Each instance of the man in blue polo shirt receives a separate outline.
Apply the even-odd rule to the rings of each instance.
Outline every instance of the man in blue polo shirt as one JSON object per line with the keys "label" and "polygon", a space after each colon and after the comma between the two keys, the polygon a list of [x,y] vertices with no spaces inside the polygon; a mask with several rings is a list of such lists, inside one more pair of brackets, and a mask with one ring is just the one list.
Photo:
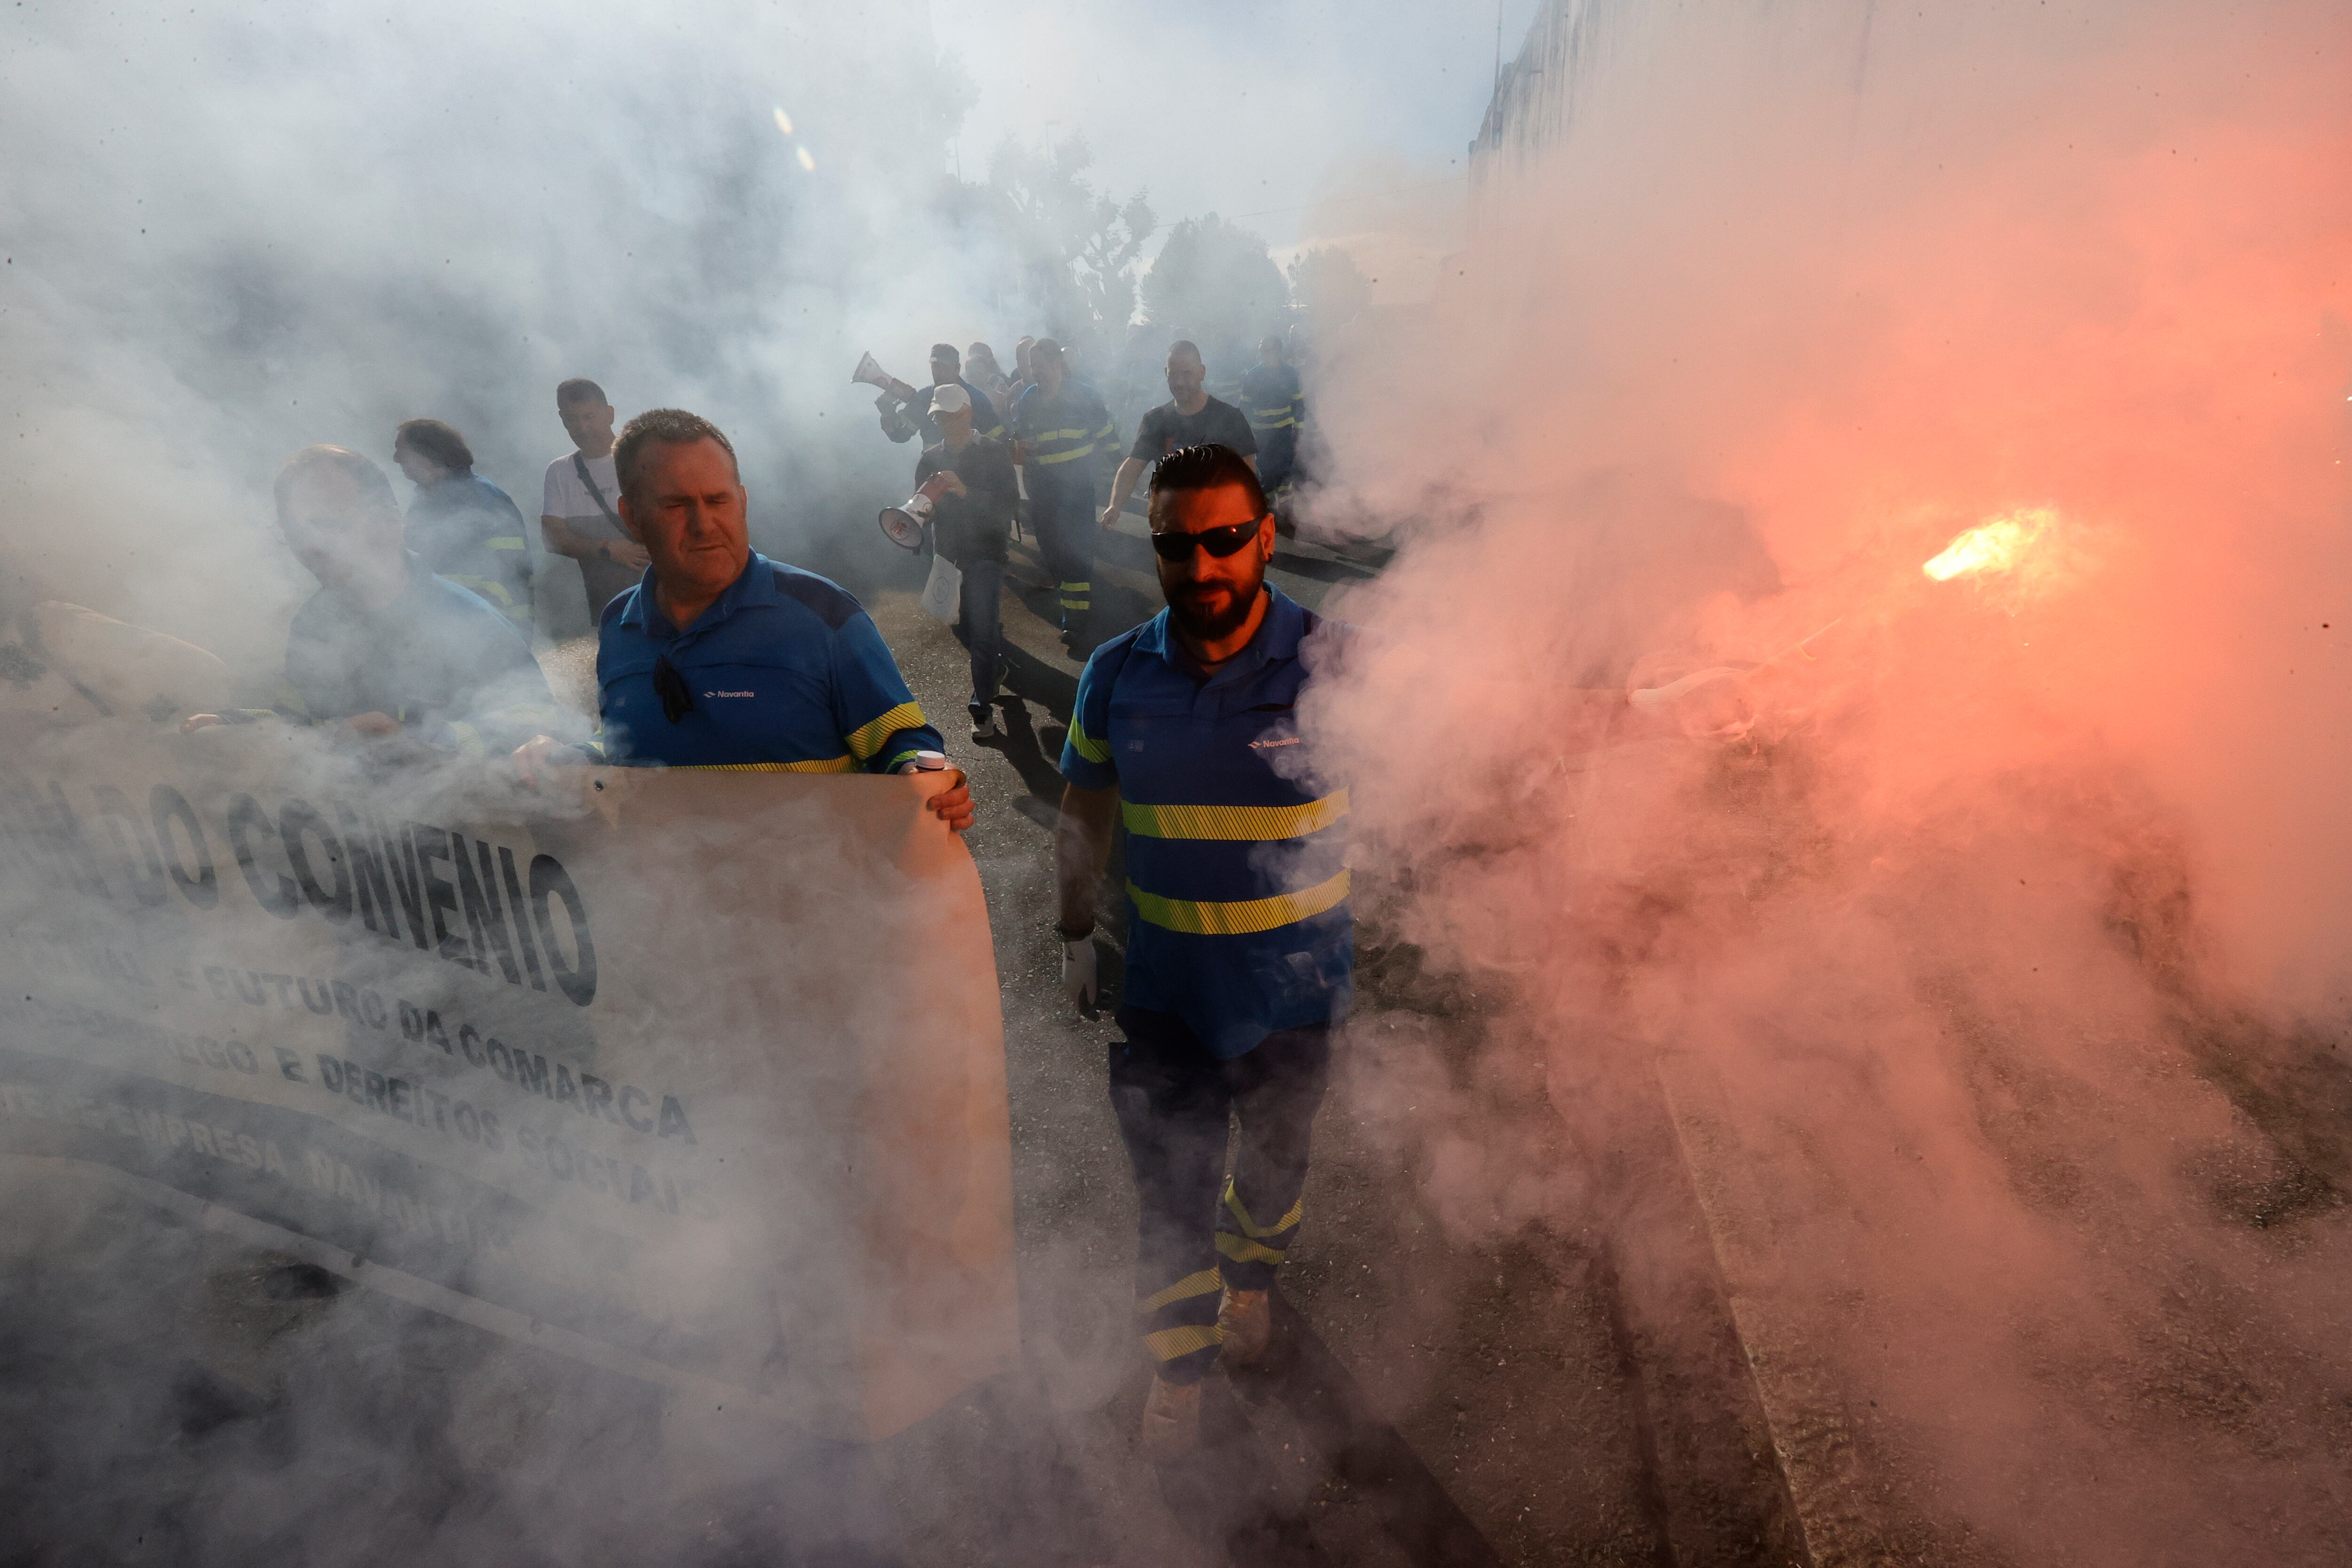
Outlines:
{"label": "man in blue polo shirt", "polygon": [[[919,752],[942,750],[940,736],[926,721],[873,622],[855,598],[829,580],[751,552],[746,521],[748,501],[731,445],[715,425],[683,410],[656,408],[631,419],[615,446],[620,521],[652,559],[644,578],[607,605],[600,629],[597,670],[606,755],[624,763],[804,773],[887,773],[911,770]],[[959,771],[929,807],[959,832],[972,821],[970,790]],[[541,736],[515,753],[526,780],[562,749]]]}
{"label": "man in blue polo shirt", "polygon": [[565,723],[522,632],[483,597],[432,573],[404,543],[405,526],[388,479],[370,458],[350,448],[321,445],[303,448],[287,460],[272,487],[278,521],[289,549],[320,584],[289,626],[283,677],[272,708],[191,715],[184,731],[275,717],[335,729],[394,756],[415,747],[458,754],[504,753],[521,738]]}
{"label": "man in blue polo shirt", "polygon": [[[1164,1460],[1190,1447],[1198,1430],[1200,1381],[1218,1356],[1243,1365],[1266,1349],[1273,1275],[1297,1230],[1313,1118],[1326,1090],[1332,1027],[1349,996],[1353,943],[1344,855],[1348,795],[1298,765],[1295,707],[1316,663],[1335,647],[1337,633],[1264,580],[1276,533],[1256,474],[1230,447],[1201,445],[1165,457],[1151,479],[1150,524],[1167,610],[1097,649],[1086,667],[1060,766],[1066,784],[1055,839],[1066,984],[1082,1010],[1094,1003],[1094,904],[1115,818],[1127,828],[1129,918],[1121,1042],[1111,1049],[1109,1086],[1139,1195],[1138,1294],[1144,1343],[1159,1363],[1142,1428],[1147,1455]],[[1229,1113],[1240,1120],[1240,1148],[1223,1192]]]}

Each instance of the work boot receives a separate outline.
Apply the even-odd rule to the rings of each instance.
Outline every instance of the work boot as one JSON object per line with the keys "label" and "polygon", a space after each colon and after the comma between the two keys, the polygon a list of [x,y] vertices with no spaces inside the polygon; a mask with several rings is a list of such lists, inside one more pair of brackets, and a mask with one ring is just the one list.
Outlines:
{"label": "work boot", "polygon": [[1191,1452],[1198,1441],[1201,1414],[1202,1386],[1198,1381],[1179,1385],[1155,1374],[1143,1410],[1139,1442],[1144,1459],[1156,1466],[1170,1463]]}
{"label": "work boot", "polygon": [[1223,1293],[1217,1322],[1223,1336],[1222,1362],[1228,1367],[1246,1367],[1255,1364],[1268,1349],[1271,1334],[1270,1294],[1266,1289],[1247,1290],[1227,1287]]}

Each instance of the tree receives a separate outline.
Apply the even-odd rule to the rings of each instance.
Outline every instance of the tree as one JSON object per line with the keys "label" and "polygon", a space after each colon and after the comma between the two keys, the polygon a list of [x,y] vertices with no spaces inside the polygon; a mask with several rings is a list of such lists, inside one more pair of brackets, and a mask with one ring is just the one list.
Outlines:
{"label": "tree", "polygon": [[1330,335],[1367,311],[1372,303],[1370,284],[1350,253],[1341,247],[1322,247],[1301,255],[1289,269],[1289,284],[1299,308],[1307,314],[1311,330],[1319,337]]}
{"label": "tree", "polygon": [[1199,345],[1214,378],[1221,382],[1239,376],[1255,358],[1255,344],[1265,333],[1280,331],[1291,319],[1290,291],[1264,239],[1213,214],[1177,224],[1140,284],[1147,322],[1162,338],[1185,334]]}
{"label": "tree", "polygon": [[1120,200],[1095,189],[1084,176],[1093,159],[1084,138],[1075,135],[1032,150],[1008,140],[991,159],[986,190],[999,205],[1003,239],[1020,263],[1022,290],[1046,329],[1076,341],[1090,357],[1123,340],[1136,309],[1136,278],[1142,247],[1157,229],[1157,219],[1143,191]]}

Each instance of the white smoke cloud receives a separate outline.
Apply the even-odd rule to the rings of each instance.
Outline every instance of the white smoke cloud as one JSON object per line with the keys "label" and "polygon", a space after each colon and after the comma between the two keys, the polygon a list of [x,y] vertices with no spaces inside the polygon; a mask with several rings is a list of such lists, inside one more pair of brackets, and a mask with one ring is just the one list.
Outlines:
{"label": "white smoke cloud", "polygon": [[695,406],[736,433],[766,536],[823,539],[846,525],[831,502],[843,476],[902,456],[880,443],[829,440],[830,426],[865,412],[843,384],[863,345],[917,360],[940,322],[999,331],[997,279],[929,216],[951,110],[919,4],[873,4],[793,11],[731,4],[633,14],[544,4],[486,9],[435,2],[387,14],[348,4],[268,13],[61,9],[11,12],[12,79],[0,125],[15,153],[0,176],[0,221],[8,236],[0,399],[16,439],[0,510],[15,566],[68,597],[191,637],[247,670],[266,665],[299,578],[270,533],[266,486],[285,453],[316,440],[354,446],[387,462],[394,424],[421,414],[450,419],[472,439],[483,471],[536,517],[539,471],[568,446],[553,416],[553,384],[572,374],[600,378],[625,414],[658,403]]}

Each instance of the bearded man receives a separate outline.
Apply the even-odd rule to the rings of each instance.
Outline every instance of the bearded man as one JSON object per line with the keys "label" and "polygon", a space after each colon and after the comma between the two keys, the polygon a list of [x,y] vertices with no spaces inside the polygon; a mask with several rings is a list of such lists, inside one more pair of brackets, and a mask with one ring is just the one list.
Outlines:
{"label": "bearded man", "polygon": [[[1349,1000],[1353,954],[1344,853],[1348,794],[1321,783],[1299,751],[1294,711],[1302,688],[1339,634],[1265,580],[1275,541],[1274,519],[1252,467],[1230,447],[1202,444],[1166,455],[1153,475],[1149,521],[1167,609],[1095,651],[1085,668],[1060,766],[1066,784],[1055,838],[1066,988],[1082,1012],[1095,1003],[1094,902],[1116,816],[1128,830],[1129,916],[1125,988],[1108,1078],[1140,1201],[1137,1292],[1142,1342],[1157,1366],[1141,1434],[1146,1455],[1163,1462],[1191,1447],[1198,1431],[1201,1380],[1217,1359],[1242,1365],[1265,1354],[1271,1328],[1269,1288],[1299,1225],[1312,1123],[1328,1082],[1331,1030]],[[1239,1122],[1239,1142],[1226,1180],[1229,1117]]]}

